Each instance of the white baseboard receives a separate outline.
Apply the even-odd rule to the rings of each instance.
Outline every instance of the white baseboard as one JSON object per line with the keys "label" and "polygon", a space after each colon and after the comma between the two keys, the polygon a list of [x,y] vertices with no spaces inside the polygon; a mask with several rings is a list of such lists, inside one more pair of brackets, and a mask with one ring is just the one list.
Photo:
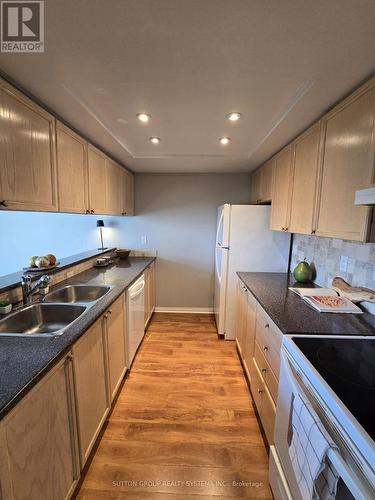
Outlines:
{"label": "white baseboard", "polygon": [[178,314],[176,313],[193,314],[213,314],[213,311],[214,312],[212,308],[196,308],[176,307],[156,307],[154,312],[167,313],[173,313]]}

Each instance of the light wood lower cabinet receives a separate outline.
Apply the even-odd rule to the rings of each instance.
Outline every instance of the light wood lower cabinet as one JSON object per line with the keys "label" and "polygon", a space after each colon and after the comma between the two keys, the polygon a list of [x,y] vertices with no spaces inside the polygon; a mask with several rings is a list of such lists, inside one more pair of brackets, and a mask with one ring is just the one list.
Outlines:
{"label": "light wood lower cabinet", "polygon": [[109,410],[109,397],[107,383],[105,352],[104,341],[105,343],[104,328],[104,318],[100,317],[88,330],[73,346],[73,359],[78,425],[81,465],[83,467],[87,459]]}
{"label": "light wood lower cabinet", "polygon": [[1,488],[0,499],[5,500],[61,500],[71,497],[79,476],[79,462],[75,420],[72,371],[70,355],[54,368],[30,392],[4,419],[0,424],[0,439],[1,443],[0,460],[0,482]]}
{"label": "light wood lower cabinet", "polygon": [[155,309],[156,301],[156,293],[155,287],[156,289],[155,274],[155,261],[144,271],[145,285],[145,328],[146,328],[152,316]]}
{"label": "light wood lower cabinet", "polygon": [[87,143],[83,139],[60,122],[57,122],[56,129],[57,170],[58,176],[58,187],[59,211],[63,212],[80,213],[85,213],[88,207],[87,192],[88,179],[87,178]]}
{"label": "light wood lower cabinet", "polygon": [[254,351],[255,332],[256,310],[256,301],[252,295],[243,284],[241,280],[238,280],[237,289],[236,325],[235,329],[237,345],[246,370],[249,377],[250,360],[252,359]]}
{"label": "light wood lower cabinet", "polygon": [[6,82],[0,79],[0,203],[0,210],[22,210],[57,211],[58,207],[56,179],[55,130],[55,118]]}
{"label": "light wood lower cabinet", "polygon": [[236,337],[238,349],[249,381],[253,398],[269,444],[273,444],[273,437],[278,387],[280,364],[280,354],[283,335],[239,278],[237,290],[236,323]]}
{"label": "light wood lower cabinet", "polygon": [[106,348],[108,371],[108,380],[110,399],[113,401],[127,368],[126,369],[125,346],[125,300],[124,295],[121,295],[110,307],[104,315],[106,340]]}

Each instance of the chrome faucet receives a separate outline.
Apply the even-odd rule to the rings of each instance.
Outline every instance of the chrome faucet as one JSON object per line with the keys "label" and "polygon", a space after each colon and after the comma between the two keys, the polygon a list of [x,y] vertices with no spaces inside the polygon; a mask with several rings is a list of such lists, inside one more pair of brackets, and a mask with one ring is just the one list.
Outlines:
{"label": "chrome faucet", "polygon": [[46,286],[52,282],[52,278],[50,276],[46,275],[41,276],[37,281],[33,287],[32,284],[32,280],[33,276],[29,275],[23,275],[22,278],[21,283],[23,299],[23,304],[25,305],[31,303],[31,297],[40,286],[42,285]]}

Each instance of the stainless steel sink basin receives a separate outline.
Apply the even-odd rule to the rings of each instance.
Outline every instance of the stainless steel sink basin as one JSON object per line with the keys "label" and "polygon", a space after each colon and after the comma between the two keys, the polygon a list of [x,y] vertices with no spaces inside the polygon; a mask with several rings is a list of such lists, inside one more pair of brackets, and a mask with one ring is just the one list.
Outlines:
{"label": "stainless steel sink basin", "polygon": [[69,285],[48,294],[45,299],[45,302],[72,303],[85,303],[92,302],[96,301],[102,297],[110,290],[109,286],[78,285]]}
{"label": "stainless steel sink basin", "polygon": [[26,307],[14,313],[0,321],[0,336],[53,336],[62,334],[66,328],[68,326],[79,317],[81,316],[86,309],[86,306],[82,305],[54,304],[37,303]]}

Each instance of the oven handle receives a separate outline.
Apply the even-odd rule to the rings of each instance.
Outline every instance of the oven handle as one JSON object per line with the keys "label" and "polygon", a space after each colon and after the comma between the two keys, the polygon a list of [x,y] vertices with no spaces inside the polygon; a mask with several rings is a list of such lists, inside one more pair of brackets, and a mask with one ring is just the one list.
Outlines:
{"label": "oven handle", "polygon": [[[356,500],[366,500],[368,497],[368,492],[363,486],[361,482],[353,472],[347,465],[343,459],[337,448],[330,448],[327,452],[327,456],[339,475],[342,479]],[[293,392],[297,393],[304,398],[308,399],[305,392],[296,379],[291,369],[290,364],[294,364],[293,365],[299,375],[301,376],[297,368],[287,354],[283,348],[281,351],[281,360],[287,372],[290,383],[291,383]],[[313,395],[309,392],[310,398],[315,399]]]}

